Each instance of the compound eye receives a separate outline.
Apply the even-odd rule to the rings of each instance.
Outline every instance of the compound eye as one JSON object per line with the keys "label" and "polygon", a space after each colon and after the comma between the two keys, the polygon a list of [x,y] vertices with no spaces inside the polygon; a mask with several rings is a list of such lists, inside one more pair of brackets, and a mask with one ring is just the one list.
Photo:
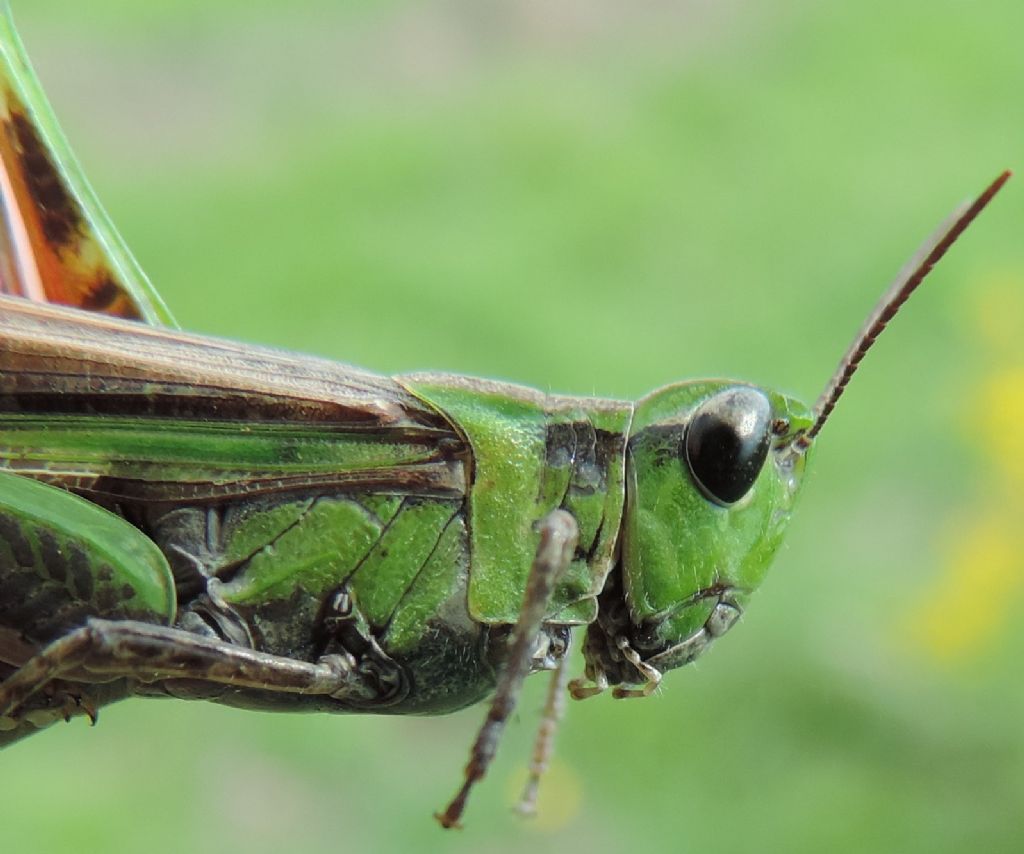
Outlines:
{"label": "compound eye", "polygon": [[735,387],[718,393],[702,403],[693,414],[685,435],[685,460],[694,480],[707,497],[719,504],[730,505],[742,498],[752,487],[764,464],[770,446],[771,406],[765,394],[755,388]]}

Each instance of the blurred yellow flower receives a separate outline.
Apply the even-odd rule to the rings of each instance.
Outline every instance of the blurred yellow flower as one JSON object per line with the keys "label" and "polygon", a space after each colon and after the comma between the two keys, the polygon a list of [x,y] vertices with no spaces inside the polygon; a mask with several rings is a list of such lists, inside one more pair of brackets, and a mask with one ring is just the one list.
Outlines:
{"label": "blurred yellow flower", "polygon": [[1019,556],[1022,552],[1021,524],[1011,517],[986,514],[956,525],[943,550],[945,555],[944,570],[934,586],[911,610],[905,628],[913,645],[941,663],[950,664],[966,661],[987,645],[994,642],[1007,625],[1015,608],[1024,577]]}
{"label": "blurred yellow flower", "polygon": [[1018,365],[1004,369],[982,380],[975,402],[970,408],[974,413],[969,431],[969,439],[998,473],[1001,479],[1009,479],[1017,486],[1024,477],[1024,366]]}

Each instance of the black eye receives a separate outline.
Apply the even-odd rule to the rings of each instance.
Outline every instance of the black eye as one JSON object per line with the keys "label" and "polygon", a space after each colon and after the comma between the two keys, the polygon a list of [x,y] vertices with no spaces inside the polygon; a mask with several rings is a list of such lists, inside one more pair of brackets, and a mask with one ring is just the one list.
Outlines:
{"label": "black eye", "polygon": [[768,452],[770,443],[771,409],[768,399],[760,390],[747,387],[737,387],[718,393],[701,404],[694,413],[687,429],[685,440],[685,458],[692,476],[707,497],[723,505],[733,504],[747,493],[760,473]]}

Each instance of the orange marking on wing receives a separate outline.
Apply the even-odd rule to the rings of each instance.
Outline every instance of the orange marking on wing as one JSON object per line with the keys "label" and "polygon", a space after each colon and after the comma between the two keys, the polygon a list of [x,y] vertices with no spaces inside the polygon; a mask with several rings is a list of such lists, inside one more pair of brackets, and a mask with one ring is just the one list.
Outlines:
{"label": "orange marking on wing", "polygon": [[128,319],[141,319],[141,315],[132,298],[116,280],[104,260],[99,246],[85,230],[86,224],[78,202],[70,193],[30,117],[23,109],[14,93],[8,89],[4,97],[8,108],[0,126],[0,156],[3,166],[0,188],[3,192],[9,251],[14,256],[0,261],[0,291],[29,298],[35,301],[61,304]]}

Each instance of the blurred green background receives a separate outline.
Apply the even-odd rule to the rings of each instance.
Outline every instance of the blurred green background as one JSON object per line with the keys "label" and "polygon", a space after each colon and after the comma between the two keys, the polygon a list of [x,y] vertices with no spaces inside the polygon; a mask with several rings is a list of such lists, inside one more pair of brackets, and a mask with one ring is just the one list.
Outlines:
{"label": "blurred green background", "polygon": [[[118,225],[185,328],[329,355],[385,373],[430,368],[509,379],[547,390],[632,398],[673,379],[728,374],[814,399],[879,292],[953,205],[1023,158],[1024,6],[1017,0],[860,3],[477,0],[294,3],[232,0],[13,0],[22,35],[81,161]],[[429,817],[454,791],[482,708],[441,719],[273,716],[177,702],[130,701],[104,711],[94,731],[79,719],[4,752],[0,780],[0,844],[7,852],[440,851],[798,851],[1020,851],[1024,845],[1024,556],[1024,244],[1024,178],[1014,179],[872,353],[820,442],[787,546],[741,627],[649,701],[572,703],[535,822],[511,815],[546,684],[533,679],[490,776],[475,796],[464,832],[443,834]]]}

